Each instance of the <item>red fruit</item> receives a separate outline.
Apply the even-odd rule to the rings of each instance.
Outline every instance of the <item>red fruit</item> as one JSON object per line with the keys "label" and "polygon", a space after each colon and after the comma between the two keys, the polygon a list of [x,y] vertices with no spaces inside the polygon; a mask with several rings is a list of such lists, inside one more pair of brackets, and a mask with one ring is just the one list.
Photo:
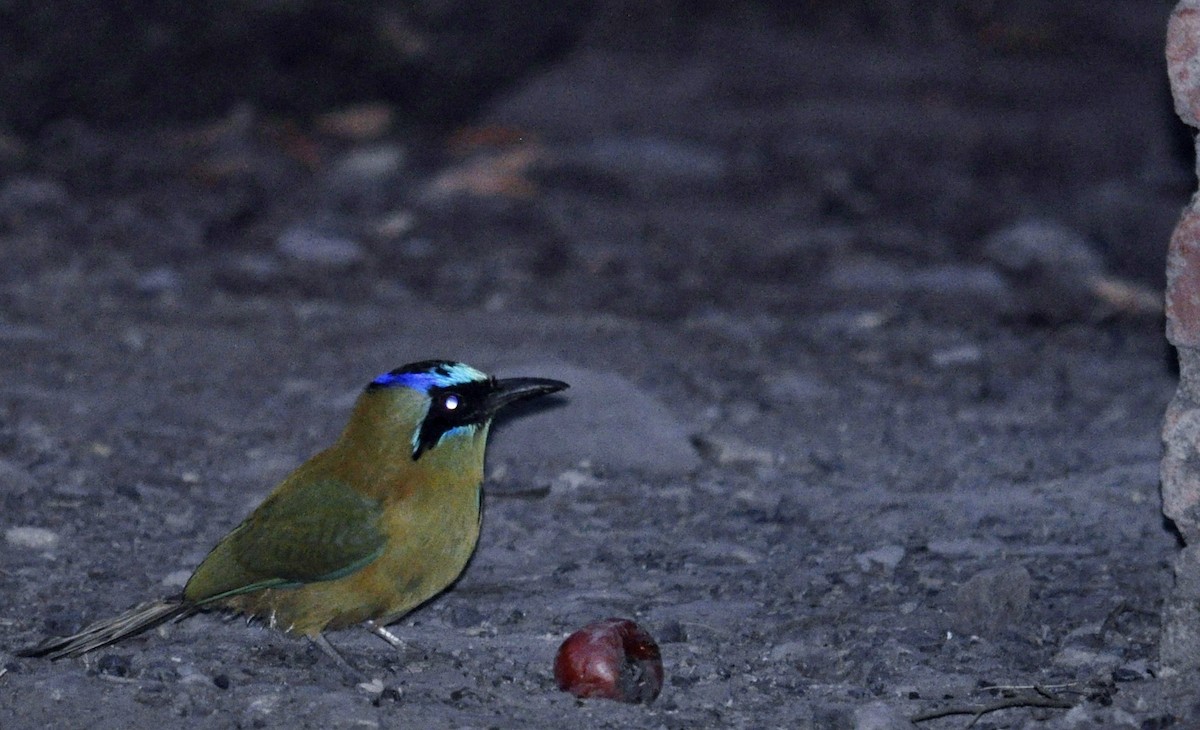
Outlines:
{"label": "red fruit", "polygon": [[592,623],[570,635],[560,646],[555,659],[554,672],[558,687],[581,698],[602,698],[631,703],[650,703],[660,694],[664,675],[660,650],[651,635],[629,619],[611,618]]}

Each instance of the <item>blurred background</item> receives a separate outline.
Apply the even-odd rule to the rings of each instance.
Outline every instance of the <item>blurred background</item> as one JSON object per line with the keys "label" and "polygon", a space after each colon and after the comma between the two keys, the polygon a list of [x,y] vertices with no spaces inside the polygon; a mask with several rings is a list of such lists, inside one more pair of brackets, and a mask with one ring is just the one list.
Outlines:
{"label": "blurred background", "polygon": [[596,311],[674,320],[729,309],[784,313],[863,302],[1039,323],[1152,311],[1162,282],[1167,237],[1192,187],[1190,137],[1172,113],[1161,53],[1169,2],[1155,0],[870,2],[535,0],[511,6],[473,0],[386,1],[332,4],[300,0],[46,2],[0,1],[0,233],[13,257],[7,276],[23,277],[68,258],[121,295],[183,297],[213,293],[356,297],[414,296],[448,304]]}

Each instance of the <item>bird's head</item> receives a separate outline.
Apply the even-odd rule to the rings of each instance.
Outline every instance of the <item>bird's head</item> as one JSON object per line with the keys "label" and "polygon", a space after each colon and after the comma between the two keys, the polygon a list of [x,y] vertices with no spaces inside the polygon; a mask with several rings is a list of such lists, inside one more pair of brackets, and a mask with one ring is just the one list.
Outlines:
{"label": "bird's head", "polygon": [[402,440],[408,457],[414,462],[440,450],[468,446],[482,450],[488,427],[496,413],[506,405],[562,390],[569,386],[564,382],[541,378],[525,378],[497,379],[463,363],[444,360],[428,360],[409,364],[380,375],[368,384],[352,421],[367,421],[358,425],[376,429],[373,439]]}

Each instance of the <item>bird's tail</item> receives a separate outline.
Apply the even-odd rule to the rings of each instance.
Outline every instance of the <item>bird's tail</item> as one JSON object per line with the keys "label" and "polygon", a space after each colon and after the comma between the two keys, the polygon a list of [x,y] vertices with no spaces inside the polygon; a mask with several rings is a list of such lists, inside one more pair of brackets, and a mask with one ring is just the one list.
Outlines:
{"label": "bird's tail", "polygon": [[39,644],[16,651],[16,656],[31,657],[47,657],[53,660],[65,657],[76,657],[157,626],[169,620],[183,617],[197,610],[196,605],[177,599],[170,599],[143,603],[115,617],[93,623],[77,633],[69,636],[48,638]]}

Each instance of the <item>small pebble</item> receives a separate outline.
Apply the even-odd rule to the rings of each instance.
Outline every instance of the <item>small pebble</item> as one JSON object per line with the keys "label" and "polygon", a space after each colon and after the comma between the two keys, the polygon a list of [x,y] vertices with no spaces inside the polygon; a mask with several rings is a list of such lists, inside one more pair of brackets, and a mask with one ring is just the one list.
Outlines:
{"label": "small pebble", "polygon": [[887,545],[858,554],[855,559],[860,569],[865,573],[869,573],[881,570],[886,573],[893,573],[906,554],[904,547],[897,545]]}
{"label": "small pebble", "polygon": [[1096,300],[1090,281],[1104,273],[1103,261],[1087,239],[1073,229],[1053,221],[1041,220],[1024,220],[994,232],[985,241],[982,250],[984,256],[1006,277],[1016,294],[1019,313],[1056,322],[1085,316],[1095,308]]}
{"label": "small pebble", "polygon": [[1145,675],[1127,665],[1115,668],[1112,672],[1112,678],[1114,682],[1127,682],[1140,681],[1145,679]]}
{"label": "small pebble", "polygon": [[135,290],[140,294],[149,296],[178,291],[181,289],[181,279],[178,273],[170,267],[163,266],[152,269],[138,277],[134,286]]}
{"label": "small pebble", "polygon": [[281,694],[264,694],[256,697],[247,704],[243,712],[244,718],[248,720],[250,724],[261,727],[266,726],[258,723],[265,723],[267,718],[286,706],[284,698]]}
{"label": "small pebble", "polygon": [[34,549],[50,549],[56,546],[60,539],[58,534],[45,528],[26,526],[8,528],[5,533],[6,542],[12,546]]}
{"label": "small pebble", "polygon": [[214,270],[214,279],[222,288],[239,293],[255,293],[267,290],[282,283],[285,279],[283,267],[277,257],[265,254],[248,253],[223,259]]}
{"label": "small pebble", "polygon": [[877,701],[866,704],[854,710],[854,730],[906,730],[914,727],[908,718],[898,709],[882,701]]}
{"label": "small pebble", "polygon": [[386,133],[393,123],[395,114],[392,108],[384,103],[368,103],[354,105],[321,114],[315,120],[317,128],[324,133],[344,139],[359,142],[377,139]]}
{"label": "small pebble", "polygon": [[658,636],[660,643],[678,643],[687,642],[689,638],[686,629],[684,625],[678,621],[669,621],[661,627]]}
{"label": "small pebble", "polygon": [[29,325],[22,325],[0,322],[0,342],[45,342],[54,340],[54,336],[49,330]]}
{"label": "small pebble", "polygon": [[7,460],[0,459],[0,484],[8,494],[22,494],[36,488],[38,482],[27,470]]}
{"label": "small pebble", "polygon": [[161,581],[164,586],[175,588],[181,588],[185,586],[192,574],[191,570],[180,569],[167,574]]}
{"label": "small pebble", "polygon": [[181,664],[176,667],[180,683],[185,684],[202,685],[206,685],[211,682],[215,683],[215,679],[211,677],[193,665],[187,664]]}
{"label": "small pebble", "polygon": [[692,440],[698,451],[705,457],[721,466],[773,466],[776,462],[776,455],[768,449],[747,443],[734,437],[704,434],[695,436]]}
{"label": "small pebble", "polygon": [[1067,647],[1058,652],[1052,659],[1053,664],[1067,667],[1101,669],[1116,667],[1120,662],[1120,658],[1114,654],[1106,652],[1097,652],[1075,647]]}
{"label": "small pebble", "polygon": [[179,680],[180,676],[177,667],[171,663],[166,661],[154,661],[144,667],[140,673],[140,677],[146,679],[158,682],[173,682]]}
{"label": "small pebble", "polygon": [[58,212],[67,207],[70,202],[70,195],[63,185],[52,179],[21,176],[15,176],[7,181],[0,189],[0,215],[26,215],[39,212],[47,214]]}
{"label": "small pebble", "polygon": [[772,406],[799,404],[806,403],[833,395],[835,391],[817,376],[795,371],[778,374],[766,379],[764,383],[766,393]]}
{"label": "small pebble", "polygon": [[371,703],[378,707],[384,700],[396,703],[400,702],[402,698],[401,690],[397,687],[384,687],[377,698]]}
{"label": "small pebble", "polygon": [[984,243],[983,254],[1005,273],[1018,276],[1043,275],[1062,275],[1077,277],[1100,272],[1103,268],[1102,258],[1094,251],[1090,242],[1074,229],[1051,220],[1027,219],[993,232]]}
{"label": "small pebble", "polygon": [[597,139],[566,154],[569,162],[606,174],[638,181],[642,184],[658,184],[663,181],[707,183],[719,180],[728,171],[728,161],[720,149],[662,137],[610,137]]}
{"label": "small pebble", "polygon": [[552,489],[557,492],[569,492],[577,490],[584,486],[597,483],[597,481],[593,476],[583,471],[575,469],[567,469],[557,475],[552,482]]}
{"label": "small pebble", "polygon": [[1027,569],[1020,565],[986,569],[977,573],[959,587],[955,596],[954,626],[960,633],[985,635],[1013,627],[1023,619],[1028,607],[1032,590],[1032,578]]}
{"label": "small pebble", "polygon": [[391,144],[380,144],[359,148],[348,152],[333,164],[332,176],[345,184],[353,182],[360,184],[385,179],[395,174],[404,166],[405,154],[401,147]]}
{"label": "small pebble", "polygon": [[998,555],[1004,546],[998,541],[969,538],[956,538],[958,539],[930,540],[926,546],[930,553],[941,557],[958,558],[968,557],[977,558],[983,558]]}
{"label": "small pebble", "polygon": [[930,356],[931,363],[940,368],[949,368],[976,364],[982,361],[983,357],[982,351],[978,345],[968,344],[934,351]]}
{"label": "small pebble", "polygon": [[470,606],[461,605],[456,606],[452,609],[448,618],[449,622],[453,627],[461,629],[478,626],[484,622],[485,616],[478,610]]}
{"label": "small pebble", "polygon": [[776,662],[793,662],[798,658],[812,653],[813,649],[809,644],[803,641],[789,641],[773,646],[766,655],[766,659]]}
{"label": "small pebble", "polygon": [[288,230],[281,234],[276,243],[277,251],[288,258],[301,263],[320,266],[333,269],[349,268],[362,262],[365,257],[362,247],[355,241],[348,238],[323,233],[309,228],[297,227]]}
{"label": "small pebble", "polygon": [[116,677],[129,677],[132,671],[131,663],[128,657],[116,654],[105,654],[98,661],[96,666],[99,674]]}

